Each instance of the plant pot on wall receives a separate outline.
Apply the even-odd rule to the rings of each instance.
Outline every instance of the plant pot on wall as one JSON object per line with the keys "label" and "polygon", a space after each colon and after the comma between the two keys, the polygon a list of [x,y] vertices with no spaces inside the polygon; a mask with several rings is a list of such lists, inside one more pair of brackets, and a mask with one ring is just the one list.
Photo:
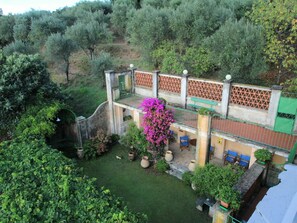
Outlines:
{"label": "plant pot on wall", "polygon": [[172,151],[168,150],[169,151],[166,151],[165,155],[165,159],[168,163],[169,162],[173,160],[173,155]]}
{"label": "plant pot on wall", "polygon": [[78,150],[77,148],[77,155],[79,159],[83,159],[84,155],[84,153],[83,148],[79,148]]}
{"label": "plant pot on wall", "polygon": [[141,167],[146,168],[147,168],[151,165],[150,164],[148,156],[143,156],[140,165],[141,163]]}
{"label": "plant pot on wall", "polygon": [[225,202],[222,200],[220,201],[220,205],[227,209],[229,208],[229,203]]}

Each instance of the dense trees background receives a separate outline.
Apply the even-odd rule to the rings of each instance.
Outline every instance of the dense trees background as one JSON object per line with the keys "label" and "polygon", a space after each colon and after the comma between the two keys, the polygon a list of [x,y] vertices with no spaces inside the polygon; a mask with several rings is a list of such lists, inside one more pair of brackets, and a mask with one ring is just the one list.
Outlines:
{"label": "dense trees background", "polygon": [[[0,45],[4,50],[5,55],[10,55],[15,52],[27,54],[37,52],[47,57],[52,62],[62,60],[59,51],[53,52],[53,35],[58,33],[65,39],[71,40],[79,51],[85,52],[88,57],[85,66],[90,67],[84,70],[94,74],[94,59],[105,53],[100,46],[115,40],[124,39],[136,47],[140,53],[146,68],[161,69],[162,72],[180,74],[183,69],[188,69],[191,75],[201,77],[222,79],[227,73],[232,75],[235,81],[245,83],[259,83],[268,85],[283,82],[288,78],[294,78],[297,69],[296,60],[297,23],[296,19],[297,7],[294,0],[275,0],[271,1],[259,0],[191,0],[187,1],[175,0],[115,0],[103,2],[99,1],[87,2],[81,2],[73,7],[67,7],[53,12],[32,10],[23,14],[0,16]],[[73,47],[71,51],[67,47],[67,60],[63,59],[64,67],[57,63],[52,63],[68,76],[71,57],[76,51]],[[110,56],[106,63],[115,67],[123,67],[118,60],[115,64]],[[275,74],[274,79],[263,78],[263,73],[270,70]],[[112,55],[112,49],[106,49]]]}

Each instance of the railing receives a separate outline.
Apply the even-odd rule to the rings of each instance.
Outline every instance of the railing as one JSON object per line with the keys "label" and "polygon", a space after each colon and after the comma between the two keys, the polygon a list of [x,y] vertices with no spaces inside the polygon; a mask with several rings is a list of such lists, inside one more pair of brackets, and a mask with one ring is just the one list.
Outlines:
{"label": "railing", "polygon": [[148,72],[139,71],[135,71],[135,85],[138,86],[143,87],[152,88],[153,84],[152,77],[152,73]]}
{"label": "railing", "polygon": [[158,82],[159,80],[159,90],[162,90],[174,93],[180,94],[181,92],[181,78],[180,76],[176,76],[160,74],[159,77]]}
{"label": "railing", "polygon": [[188,80],[188,93],[187,91],[188,96],[191,96],[203,98],[216,101],[221,101],[222,99],[223,87],[223,83],[210,81],[206,81],[198,79],[192,79],[192,78]]}
{"label": "railing", "polygon": [[231,89],[231,93],[230,102],[232,104],[240,105],[259,109],[268,110],[270,101],[271,94],[271,90],[267,88],[261,88],[254,86],[236,85],[232,85]]}

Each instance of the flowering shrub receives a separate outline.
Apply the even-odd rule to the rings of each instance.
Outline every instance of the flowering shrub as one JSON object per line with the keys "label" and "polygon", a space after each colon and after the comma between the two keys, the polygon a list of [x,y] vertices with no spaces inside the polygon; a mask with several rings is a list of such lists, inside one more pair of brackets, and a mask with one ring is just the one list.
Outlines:
{"label": "flowering shrub", "polygon": [[142,103],[141,106],[144,112],[143,120],[144,134],[146,135],[146,139],[153,145],[153,147],[157,152],[161,152],[165,145],[168,138],[172,135],[169,129],[172,122],[174,122],[173,112],[171,110],[167,110],[163,101],[156,98],[145,98]]}

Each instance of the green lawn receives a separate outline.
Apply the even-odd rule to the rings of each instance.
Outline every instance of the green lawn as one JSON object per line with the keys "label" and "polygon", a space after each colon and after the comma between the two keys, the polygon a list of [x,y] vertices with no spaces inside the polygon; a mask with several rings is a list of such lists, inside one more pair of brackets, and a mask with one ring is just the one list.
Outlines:
{"label": "green lawn", "polygon": [[63,91],[71,96],[70,100],[67,101],[67,104],[69,104],[77,116],[85,116],[86,118],[93,114],[96,108],[103,102],[107,100],[106,89],[102,87],[102,81],[98,78],[91,76],[81,76],[76,78],[76,80],[71,82],[67,87],[65,87]]}
{"label": "green lawn", "polygon": [[[137,212],[142,212],[148,215],[149,222],[156,223],[168,223],[166,222],[175,223],[197,222],[202,223],[211,222],[211,218],[207,216],[207,213],[200,213],[195,207],[196,196],[190,187],[186,186],[178,179],[166,174],[158,174],[153,171],[152,166],[148,169],[142,169],[140,166],[140,160],[132,162],[127,159],[128,151],[120,145],[115,145],[111,151],[95,160],[89,161],[80,161],[79,165],[84,168],[84,173],[91,177],[96,177],[98,186],[104,186],[110,189],[112,193],[119,197],[122,197],[127,204],[128,207]],[[122,156],[121,160],[116,159],[116,156]]]}

